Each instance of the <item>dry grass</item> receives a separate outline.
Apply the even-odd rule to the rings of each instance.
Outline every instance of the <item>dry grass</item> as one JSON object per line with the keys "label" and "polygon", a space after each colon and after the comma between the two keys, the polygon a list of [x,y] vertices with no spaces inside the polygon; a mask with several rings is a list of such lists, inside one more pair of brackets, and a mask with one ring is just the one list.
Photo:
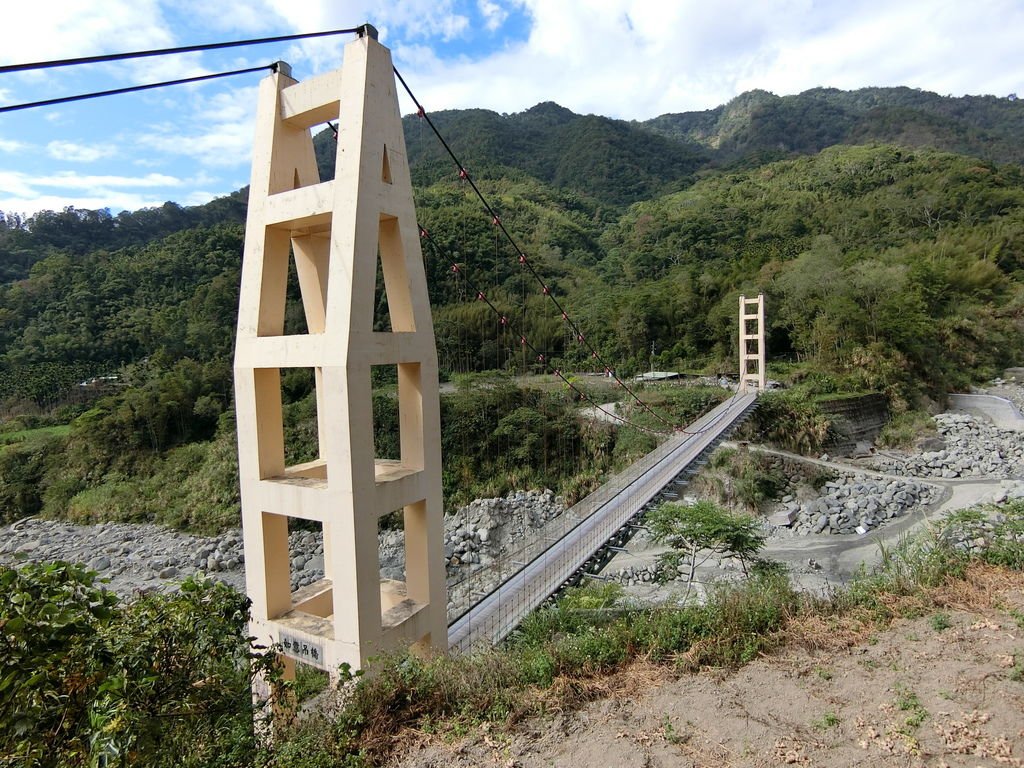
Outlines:
{"label": "dry grass", "polygon": [[835,651],[850,648],[863,642],[876,630],[876,624],[861,617],[849,615],[830,615],[810,614],[792,619],[787,627],[786,646],[803,648],[816,651]]}
{"label": "dry grass", "polygon": [[1022,573],[1008,568],[975,562],[969,564],[962,578],[949,580],[941,585],[928,591],[934,606],[956,608],[964,610],[975,610],[980,607],[995,608],[1008,605],[1012,608],[1024,607],[1024,594],[1021,590]]}

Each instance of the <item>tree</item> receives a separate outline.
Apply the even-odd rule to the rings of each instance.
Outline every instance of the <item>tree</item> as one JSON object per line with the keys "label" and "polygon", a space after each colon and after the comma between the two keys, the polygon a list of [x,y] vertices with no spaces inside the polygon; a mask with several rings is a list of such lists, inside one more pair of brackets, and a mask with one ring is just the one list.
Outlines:
{"label": "tree", "polygon": [[695,580],[697,569],[714,556],[727,556],[739,559],[746,575],[748,562],[752,562],[765,543],[766,537],[761,533],[758,521],[752,517],[732,514],[710,501],[700,501],[692,505],[664,503],[649,514],[646,521],[656,542],[667,544],[676,550],[661,556],[662,565],[677,568],[684,558],[688,567],[684,600],[689,597]]}

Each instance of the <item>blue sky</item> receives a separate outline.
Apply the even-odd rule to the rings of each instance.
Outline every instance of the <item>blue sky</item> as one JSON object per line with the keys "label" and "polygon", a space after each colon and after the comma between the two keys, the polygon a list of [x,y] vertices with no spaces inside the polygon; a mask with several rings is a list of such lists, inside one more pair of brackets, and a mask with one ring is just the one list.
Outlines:
{"label": "blue sky", "polygon": [[[323,0],[36,0],[5,8],[0,35],[0,65],[348,27],[368,21],[377,26],[396,63],[427,109],[482,107],[511,114],[548,99],[579,112],[642,120],[664,113],[713,108],[745,90],[761,88],[783,95],[818,86],[846,87],[907,85],[946,94],[1024,94],[1024,0],[717,0]],[[172,200],[185,205],[202,203],[247,184],[256,88],[260,73],[211,82],[0,115],[0,211],[25,215],[62,207],[135,209]],[[340,65],[345,37],[0,76],[0,105],[259,65],[285,59],[299,80]]]}

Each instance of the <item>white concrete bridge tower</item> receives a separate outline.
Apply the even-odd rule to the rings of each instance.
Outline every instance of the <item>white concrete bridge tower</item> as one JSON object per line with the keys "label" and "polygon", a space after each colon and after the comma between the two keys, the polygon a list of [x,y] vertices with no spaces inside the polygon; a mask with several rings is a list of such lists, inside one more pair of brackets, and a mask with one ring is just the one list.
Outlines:
{"label": "white concrete bridge tower", "polygon": [[[251,630],[260,643],[280,643],[286,659],[298,659],[334,672],[344,663],[361,669],[374,654],[411,645],[425,649],[447,648],[437,357],[391,56],[368,24],[345,49],[342,69],[297,83],[284,64],[261,84],[259,98],[238,319],[235,376],[240,479],[248,593],[252,600]],[[281,384],[283,371],[308,368],[315,383],[319,456],[310,462],[288,465],[285,441]],[[323,528],[325,578],[295,591],[291,590],[288,520],[307,520]],[[401,455],[382,457],[375,451],[371,374],[378,368],[397,380]],[[382,581],[378,561],[378,523],[382,517],[398,510],[405,519],[406,581]],[[333,181],[320,181],[310,128],[338,118],[336,173]],[[299,282],[306,333],[285,332],[287,279],[293,263]],[[383,275],[390,329],[374,330],[374,306],[378,268]]]}

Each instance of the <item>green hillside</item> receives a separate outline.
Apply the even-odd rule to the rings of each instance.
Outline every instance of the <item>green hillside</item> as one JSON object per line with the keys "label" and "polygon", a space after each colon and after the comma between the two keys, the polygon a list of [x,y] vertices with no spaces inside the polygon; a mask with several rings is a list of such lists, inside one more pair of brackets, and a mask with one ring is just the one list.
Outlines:
{"label": "green hillside", "polygon": [[682,142],[695,142],[713,151],[718,163],[730,163],[742,158],[778,158],[793,154],[812,154],[835,144],[892,143],[908,147],[931,147],[997,162],[1024,163],[1024,151],[1020,139],[1024,131],[1024,100],[991,96],[944,97],[930,92],[903,87],[897,88],[866,88],[850,91],[819,87],[796,95],[779,97],[764,91],[749,91],[712,110],[663,115],[637,125],[662,136]]}
{"label": "green hillside", "polygon": [[[594,115],[579,115],[548,101],[518,114],[504,115],[481,109],[440,111],[429,116],[474,178],[533,178],[560,190],[583,195],[603,205],[618,207],[683,187],[693,180],[693,174],[709,160],[709,153],[696,143],[663,137],[630,123]],[[458,171],[424,119],[409,115],[404,120],[407,148],[414,183],[422,187],[453,176]],[[328,130],[317,136],[318,157],[325,179],[333,176],[329,164],[334,137]]]}
{"label": "green hillside", "polygon": [[[1024,136],[1019,102],[989,97],[948,99],[907,89],[868,89],[851,93],[821,90],[786,98],[751,92],[712,112],[658,118],[647,126],[576,114],[550,103],[513,116],[478,110],[439,113],[435,119],[517,241],[592,344],[624,376],[647,368],[734,371],[736,297],[740,292],[767,293],[773,375],[823,391],[878,390],[898,412],[1024,361],[1024,173],[1011,152]],[[42,512],[85,518],[153,519],[206,530],[230,523],[236,513],[231,362],[242,245],[245,190],[195,209],[176,206],[119,214],[83,211],[44,212],[26,221],[0,215],[0,431],[16,436],[0,447],[0,518]],[[489,370],[540,374],[550,365],[583,373],[599,368],[493,226],[420,118],[405,118],[420,223],[432,234],[424,247],[442,374],[454,378]],[[562,438],[574,403],[499,387],[489,397],[458,395],[445,406],[460,438],[446,448],[446,492],[453,501],[535,482],[579,493],[605,468],[648,446],[646,439],[577,432]],[[311,380],[300,372],[285,377],[286,420],[293,459],[313,449]],[[572,445],[538,471],[510,464],[509,435],[522,432],[545,444]],[[304,325],[293,274],[285,328],[300,333]],[[884,128],[897,143],[847,145]],[[322,165],[335,147],[329,131],[315,139]],[[503,327],[476,294],[480,289],[510,321]],[[543,364],[517,342],[521,333],[545,354]],[[948,151],[954,139],[974,155]],[[387,301],[378,293],[377,306],[382,323]]]}

